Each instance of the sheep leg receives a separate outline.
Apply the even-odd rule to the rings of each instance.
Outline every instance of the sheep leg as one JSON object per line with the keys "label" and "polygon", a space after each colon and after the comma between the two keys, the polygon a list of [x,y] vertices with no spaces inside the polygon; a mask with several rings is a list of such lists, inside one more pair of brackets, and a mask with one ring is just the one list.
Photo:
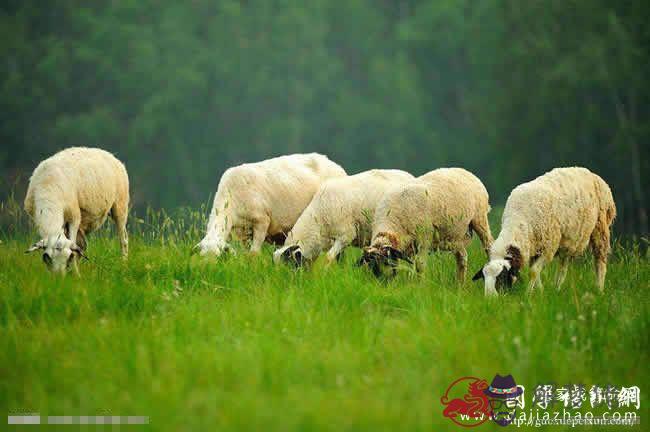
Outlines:
{"label": "sheep leg", "polygon": [[570,257],[566,256],[561,256],[559,263],[560,267],[557,274],[556,285],[556,289],[559,291],[566,277],[570,261]]}
{"label": "sheep leg", "polygon": [[267,235],[268,229],[270,225],[270,217],[266,216],[255,220],[253,227],[253,237],[250,252],[256,254],[260,252]]}
{"label": "sheep leg", "polygon": [[[76,232],[76,237],[73,241],[84,253],[87,248],[87,242],[85,234],[83,229],[79,228]],[[76,276],[80,276],[79,265],[80,257],[75,255],[72,260],[72,269]]]}
{"label": "sheep leg", "polygon": [[333,245],[329,250],[327,254],[327,259],[328,263],[332,263],[333,261],[338,259],[339,256],[345,248],[349,245],[349,241],[345,238],[337,238]]}
{"label": "sheep leg", "polygon": [[489,225],[487,214],[484,214],[474,219],[471,223],[471,228],[475,231],[479,238],[486,254],[489,259],[489,251],[491,246],[493,242],[493,239]]}
{"label": "sheep leg", "polygon": [[539,257],[530,267],[529,275],[530,279],[528,287],[528,293],[531,295],[536,287],[540,292],[543,292],[543,286],[541,280],[541,272],[544,265],[545,261],[543,257]]}
{"label": "sheep leg", "polygon": [[[77,238],[80,230],[81,220],[81,213],[80,209],[76,209],[76,211],[72,211],[70,215],[70,220],[64,230],[69,240],[73,241],[73,244],[77,245]],[[80,274],[78,263],[79,257],[75,255],[72,259],[71,265],[73,271],[75,275],[79,276]],[[81,241],[82,240],[85,248],[85,238],[82,233]]]}
{"label": "sheep leg", "polygon": [[596,264],[597,286],[601,294],[604,290],[604,286],[607,269],[607,262],[606,258],[602,259],[596,259]]}
{"label": "sheep leg", "polygon": [[610,233],[609,226],[605,223],[599,220],[591,236],[590,242],[594,256],[596,271],[597,286],[600,292],[604,292],[604,286],[607,269],[607,262],[610,249]]}
{"label": "sheep leg", "polygon": [[77,233],[81,224],[81,212],[80,208],[71,209],[65,212],[65,221],[62,227],[64,235],[70,240],[76,244]]}
{"label": "sheep leg", "polygon": [[77,236],[75,242],[83,252],[87,249],[87,242],[84,230],[80,228],[77,231]]}
{"label": "sheep leg", "polygon": [[467,270],[467,253],[464,248],[455,252],[456,261],[457,267],[457,279],[460,283],[464,282]]}
{"label": "sheep leg", "polygon": [[125,259],[128,257],[128,235],[126,227],[128,215],[128,204],[124,203],[118,203],[116,202],[111,209],[111,216],[117,228],[120,243],[122,258]]}

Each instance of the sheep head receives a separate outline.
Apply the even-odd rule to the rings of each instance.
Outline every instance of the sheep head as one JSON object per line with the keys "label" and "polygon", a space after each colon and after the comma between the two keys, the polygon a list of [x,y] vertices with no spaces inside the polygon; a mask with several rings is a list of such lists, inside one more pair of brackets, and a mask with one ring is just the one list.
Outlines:
{"label": "sheep head", "polygon": [[82,257],[87,259],[83,251],[79,246],[62,234],[51,236],[40,240],[27,249],[25,253],[31,253],[39,250],[43,251],[42,259],[48,269],[55,273],[66,273],[69,269],[75,257]]}
{"label": "sheep head", "polygon": [[275,251],[273,257],[273,261],[276,263],[284,262],[293,264],[296,267],[301,267],[305,263],[305,259],[300,246],[298,245],[293,245],[289,246],[286,246]]}
{"label": "sheep head", "polygon": [[391,271],[391,275],[394,275],[399,260],[404,260],[410,264],[414,264],[403,252],[389,245],[382,245],[380,246],[371,246],[364,248],[363,253],[357,264],[360,266],[368,265],[376,277],[381,277],[387,267]]}
{"label": "sheep head", "polygon": [[221,239],[217,238],[207,237],[204,238],[192,248],[191,255],[198,254],[202,256],[206,256],[210,255],[219,256],[223,254],[231,251],[230,245]]}
{"label": "sheep head", "polygon": [[485,291],[486,295],[494,295],[501,291],[511,288],[518,278],[519,272],[522,266],[523,259],[520,250],[516,247],[510,245],[507,249],[506,256],[502,259],[494,259],[490,261],[475,274],[472,280],[476,281],[480,279],[484,279],[485,285]]}

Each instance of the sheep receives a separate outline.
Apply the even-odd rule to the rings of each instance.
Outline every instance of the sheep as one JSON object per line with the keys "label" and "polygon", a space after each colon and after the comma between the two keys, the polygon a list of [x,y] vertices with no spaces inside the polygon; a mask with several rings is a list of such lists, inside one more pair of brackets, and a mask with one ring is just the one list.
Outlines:
{"label": "sheep", "polygon": [[232,231],[242,240],[252,239],[250,250],[253,254],[259,252],[265,240],[275,242],[284,240],[285,235],[294,225],[299,216],[307,206],[323,181],[328,179],[347,176],[345,170],[322,154],[312,153],[282,156],[255,163],[244,164],[227,169],[220,180],[207,226],[206,235],[193,249],[193,253],[198,252],[202,255],[212,254],[218,256],[230,249],[228,242]]}
{"label": "sheep", "polygon": [[543,289],[540,277],[543,266],[551,262],[555,255],[559,257],[560,266],[555,284],[558,290],[564,281],[570,260],[582,254],[590,244],[594,254],[598,289],[603,292],[610,244],[610,227],[616,216],[616,208],[610,188],[602,178],[585,168],[571,167],[554,169],[532,181],[517,186],[511,193],[507,201],[502,218],[502,229],[491,248],[488,263],[474,276],[474,280],[485,279],[485,295],[497,295],[497,288],[509,287],[514,283],[523,266],[530,265],[528,292],[532,293],[535,288]]}
{"label": "sheep", "polygon": [[375,169],[347,177],[331,179],[323,183],[288,235],[283,247],[274,252],[274,262],[289,260],[299,265],[314,260],[324,250],[328,249],[327,258],[330,263],[350,244],[360,247],[367,246],[370,240],[371,222],[374,211],[385,190],[392,186],[414,179],[412,175],[404,171]]}
{"label": "sheep", "polygon": [[421,264],[426,254],[434,248],[454,252],[456,259],[458,280],[463,282],[467,267],[467,257],[466,246],[471,240],[472,230],[478,235],[486,252],[493,241],[487,216],[490,209],[488,192],[479,179],[471,173],[461,168],[440,168],[387,191],[377,206],[374,217],[371,246],[365,248],[359,264],[369,264],[375,275],[380,277],[384,263],[393,268],[394,275],[397,260],[402,259],[411,262],[410,257],[417,255],[417,264]]}
{"label": "sheep", "polygon": [[102,226],[109,214],[117,227],[122,255],[125,259],[128,255],[128,238],[126,227],[129,205],[129,182],[126,169],[122,163],[109,152],[96,148],[72,147],[59,152],[39,164],[31,176],[23,207],[33,221],[42,239],[33,244],[26,253],[43,250],[42,258],[48,269],[56,273],[64,273],[72,267],[78,275],[77,261],[79,257],[85,257],[86,235]]}

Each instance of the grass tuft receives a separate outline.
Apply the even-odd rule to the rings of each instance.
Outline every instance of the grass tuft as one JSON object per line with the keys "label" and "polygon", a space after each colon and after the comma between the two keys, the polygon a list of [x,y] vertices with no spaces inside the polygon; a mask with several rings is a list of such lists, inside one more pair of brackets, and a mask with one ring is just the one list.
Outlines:
{"label": "grass tuft", "polygon": [[[321,259],[306,271],[272,264],[270,246],[256,257],[239,250],[237,254],[216,260],[189,256],[190,247],[200,238],[204,221],[197,211],[181,210],[185,215],[151,212],[141,219],[132,217],[129,261],[121,261],[118,242],[110,227],[90,237],[89,261],[81,265],[82,278],[48,275],[38,256],[22,254],[35,237],[16,232],[5,233],[0,244],[0,407],[7,413],[38,412],[42,415],[147,415],[154,430],[230,430],[365,429],[436,430],[452,428],[443,416],[440,398],[448,384],[460,376],[473,375],[491,379],[495,373],[510,373],[529,390],[540,382],[639,385],[644,395],[648,388],[648,287],[650,264],[637,248],[614,247],[604,295],[596,292],[591,256],[575,261],[560,292],[554,290],[555,263],[544,270],[545,292],[529,298],[523,291],[525,280],[512,292],[496,299],[484,299],[480,283],[456,284],[453,255],[432,254],[424,273],[401,271],[392,281],[379,282],[367,271],[354,265],[361,251],[350,250],[342,263],[329,266]],[[469,278],[485,261],[477,240],[469,250]],[[647,418],[647,404],[642,404],[641,417]]]}

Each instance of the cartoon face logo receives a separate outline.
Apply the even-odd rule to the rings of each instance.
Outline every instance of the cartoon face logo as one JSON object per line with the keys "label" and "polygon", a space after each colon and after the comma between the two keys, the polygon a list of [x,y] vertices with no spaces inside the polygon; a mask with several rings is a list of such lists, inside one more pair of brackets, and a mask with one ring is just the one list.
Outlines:
{"label": "cartoon face logo", "polygon": [[[448,418],[456,424],[465,427],[474,427],[479,425],[490,419],[491,413],[488,396],[484,393],[488,386],[487,381],[479,378],[470,376],[459,378],[450,385],[440,400],[445,407],[442,415]],[[460,396],[449,400],[452,395]]]}
{"label": "cartoon face logo", "polygon": [[515,419],[518,407],[524,408],[523,394],[525,387],[516,385],[515,381],[512,375],[503,376],[496,374],[489,387],[482,392],[489,398],[489,402],[491,413],[491,419],[500,426],[507,426]]}
{"label": "cartoon face logo", "polygon": [[524,409],[524,387],[516,384],[512,375],[503,376],[496,374],[490,385],[483,379],[471,376],[459,378],[448,387],[441,399],[441,403],[445,406],[443,416],[448,418],[457,425],[465,427],[474,427],[480,425],[491,419],[500,426],[508,426],[516,417],[518,407]]}

